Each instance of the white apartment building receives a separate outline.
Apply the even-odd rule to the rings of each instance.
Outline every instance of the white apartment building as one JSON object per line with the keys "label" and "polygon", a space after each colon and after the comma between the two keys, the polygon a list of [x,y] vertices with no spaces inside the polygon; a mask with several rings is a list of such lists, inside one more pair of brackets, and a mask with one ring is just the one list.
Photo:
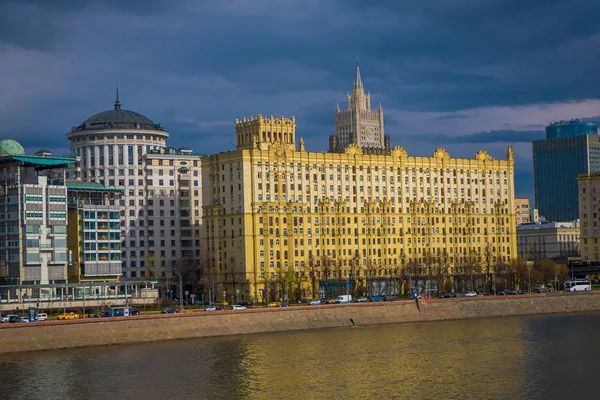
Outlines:
{"label": "white apartment building", "polygon": [[[177,262],[185,258],[200,258],[199,245],[195,247],[195,236],[189,234],[188,224],[197,223],[192,220],[194,200],[201,204],[201,190],[193,188],[194,183],[200,185],[199,178],[194,181],[194,168],[200,168],[199,157],[191,154],[191,150],[167,148],[168,132],[160,125],[136,112],[123,110],[117,96],[113,110],[103,111],[89,118],[66,135],[70,141],[72,154],[81,158],[77,169],[72,171],[72,177],[91,182],[98,182],[110,188],[123,189],[123,195],[119,201],[122,225],[122,254],[123,278],[139,278],[163,275]],[[183,243],[188,244],[189,239],[193,245],[182,247]]]}

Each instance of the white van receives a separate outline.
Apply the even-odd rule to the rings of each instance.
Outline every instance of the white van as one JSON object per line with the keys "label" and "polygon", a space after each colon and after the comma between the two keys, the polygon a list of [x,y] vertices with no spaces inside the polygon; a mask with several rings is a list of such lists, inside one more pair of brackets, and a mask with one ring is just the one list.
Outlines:
{"label": "white van", "polygon": [[37,316],[37,321],[47,321],[48,319],[47,313],[39,313]]}
{"label": "white van", "polygon": [[350,295],[339,295],[335,301],[337,303],[350,303],[352,300],[352,296]]}

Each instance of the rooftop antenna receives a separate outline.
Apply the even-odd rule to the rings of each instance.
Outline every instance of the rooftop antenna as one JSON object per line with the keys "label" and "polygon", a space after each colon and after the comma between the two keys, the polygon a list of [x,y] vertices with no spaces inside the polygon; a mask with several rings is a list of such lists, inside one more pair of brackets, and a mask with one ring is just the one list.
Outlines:
{"label": "rooftop antenna", "polygon": [[115,110],[119,110],[121,109],[121,105],[119,101],[119,91],[118,86],[117,84],[116,91],[116,102],[114,104]]}

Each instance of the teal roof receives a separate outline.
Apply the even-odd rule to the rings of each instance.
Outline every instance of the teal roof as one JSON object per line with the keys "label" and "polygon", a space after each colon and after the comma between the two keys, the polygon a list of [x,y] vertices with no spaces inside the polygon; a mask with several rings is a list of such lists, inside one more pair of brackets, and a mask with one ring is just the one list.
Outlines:
{"label": "teal roof", "polygon": [[66,183],[67,189],[78,190],[101,191],[124,192],[124,189],[120,188],[109,188],[97,182],[83,182],[75,180],[67,180]]}
{"label": "teal roof", "polygon": [[23,165],[45,168],[52,168],[69,167],[76,163],[76,159],[72,157],[61,157],[45,156],[23,155],[2,155],[0,158],[0,162],[7,160],[12,160],[20,162],[22,166]]}

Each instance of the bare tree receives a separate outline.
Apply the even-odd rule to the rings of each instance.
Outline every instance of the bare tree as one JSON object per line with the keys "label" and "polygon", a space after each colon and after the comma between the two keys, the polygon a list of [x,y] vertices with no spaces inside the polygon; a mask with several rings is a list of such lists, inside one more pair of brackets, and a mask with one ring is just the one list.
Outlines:
{"label": "bare tree", "polygon": [[318,268],[316,264],[316,262],[312,253],[312,251],[309,251],[308,268],[309,276],[311,283],[311,297],[316,298],[318,293],[317,286],[317,276]]}

